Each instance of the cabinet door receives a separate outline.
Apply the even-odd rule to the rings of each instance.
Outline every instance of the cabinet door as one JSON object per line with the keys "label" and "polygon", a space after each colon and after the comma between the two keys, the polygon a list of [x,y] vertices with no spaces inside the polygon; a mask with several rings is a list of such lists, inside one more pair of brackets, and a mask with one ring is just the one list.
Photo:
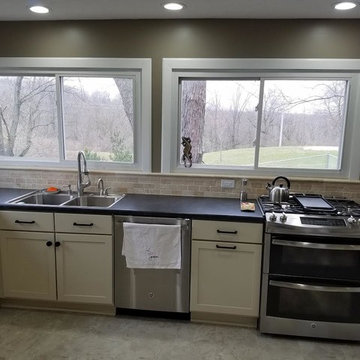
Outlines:
{"label": "cabinet door", "polygon": [[3,298],[4,297],[3,288],[3,280],[2,269],[1,250],[1,233],[0,236],[0,298]]}
{"label": "cabinet door", "polygon": [[191,288],[191,311],[199,311],[215,313],[230,314],[257,317],[259,312],[260,277],[261,259],[261,245],[253,244],[232,243],[192,240],[192,265]]}
{"label": "cabinet door", "polygon": [[113,304],[113,273],[112,236],[108,235],[66,234],[56,234],[56,255],[58,294],[58,301],[64,301],[88,303]]}
{"label": "cabinet door", "polygon": [[1,245],[1,256],[4,297],[31,299],[52,300],[56,300],[55,260],[54,243],[54,233],[48,233],[26,232],[10,231],[0,231]]}

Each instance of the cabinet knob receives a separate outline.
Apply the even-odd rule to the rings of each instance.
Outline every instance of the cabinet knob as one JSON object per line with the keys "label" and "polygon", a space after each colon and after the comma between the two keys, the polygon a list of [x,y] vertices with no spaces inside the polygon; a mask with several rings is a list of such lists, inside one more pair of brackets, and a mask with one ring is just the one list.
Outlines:
{"label": "cabinet knob", "polygon": [[46,244],[46,246],[51,247],[53,243],[51,242],[53,241],[47,241]]}
{"label": "cabinet knob", "polygon": [[55,243],[55,247],[58,247],[62,244],[60,242],[56,241]]}

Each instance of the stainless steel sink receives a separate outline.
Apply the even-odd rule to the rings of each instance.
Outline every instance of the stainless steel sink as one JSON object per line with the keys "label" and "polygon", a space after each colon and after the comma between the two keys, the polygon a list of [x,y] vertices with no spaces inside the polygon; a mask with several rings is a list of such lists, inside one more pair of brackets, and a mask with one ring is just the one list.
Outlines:
{"label": "stainless steel sink", "polygon": [[17,204],[22,205],[20,204],[26,205],[24,204],[33,205],[60,205],[65,202],[70,200],[74,197],[73,196],[66,194],[53,194],[41,193],[42,192],[38,193],[27,195],[24,196],[16,199],[10,200],[9,203]]}
{"label": "stainless steel sink", "polygon": [[39,191],[40,192],[32,192],[11,200],[8,203],[20,205],[38,205],[61,206],[68,206],[91,207],[109,207],[113,205],[118,201],[122,199],[126,195],[110,195],[102,196],[91,194],[85,195],[80,197],[68,194],[62,193],[54,194],[50,194]]}
{"label": "stainless steel sink", "polygon": [[76,197],[62,204],[64,206],[71,206],[92,207],[109,207],[113,205],[124,197],[126,195],[116,195],[112,196],[112,195],[107,196],[87,195],[83,195],[85,196]]}

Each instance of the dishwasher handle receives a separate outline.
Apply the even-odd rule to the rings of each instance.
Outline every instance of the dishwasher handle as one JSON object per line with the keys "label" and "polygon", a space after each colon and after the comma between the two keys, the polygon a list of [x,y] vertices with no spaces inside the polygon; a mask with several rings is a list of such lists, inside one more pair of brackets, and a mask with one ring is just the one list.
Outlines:
{"label": "dishwasher handle", "polygon": [[134,216],[124,216],[118,215],[114,217],[115,221],[115,224],[118,225],[122,226],[123,223],[127,222],[132,223],[136,223],[148,225],[181,225],[182,228],[186,227],[188,231],[191,227],[191,219],[187,218],[167,218],[161,217],[157,218],[157,217]]}

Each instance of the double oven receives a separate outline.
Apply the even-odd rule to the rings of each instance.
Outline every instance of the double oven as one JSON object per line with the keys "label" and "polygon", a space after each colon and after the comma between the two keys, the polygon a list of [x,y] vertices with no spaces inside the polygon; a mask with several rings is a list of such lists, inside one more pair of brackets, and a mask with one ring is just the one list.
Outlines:
{"label": "double oven", "polygon": [[260,321],[260,332],[267,333],[352,340],[360,340],[360,207],[352,201],[326,200],[326,208],[304,210],[295,199],[294,203],[276,204],[275,209],[270,209],[263,204],[266,218],[262,282],[262,293]]}

